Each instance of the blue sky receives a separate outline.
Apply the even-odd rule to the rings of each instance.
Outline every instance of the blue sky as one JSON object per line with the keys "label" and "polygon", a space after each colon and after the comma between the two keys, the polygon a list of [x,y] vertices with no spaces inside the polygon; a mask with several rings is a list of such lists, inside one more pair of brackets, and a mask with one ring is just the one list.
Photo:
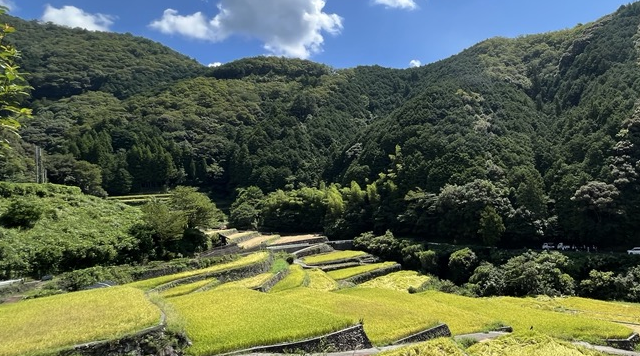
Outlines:
{"label": "blue sky", "polygon": [[104,0],[0,0],[0,4],[8,6],[12,15],[29,20],[34,19],[53,22],[68,26],[123,33],[127,32],[160,42],[204,64],[224,63],[244,57],[271,54],[310,59],[338,68],[377,64],[386,67],[405,68],[413,65],[426,64],[451,56],[476,43],[494,36],[513,37],[570,28],[577,24],[590,22],[615,11],[620,5],[629,4],[628,0],[371,0]]}

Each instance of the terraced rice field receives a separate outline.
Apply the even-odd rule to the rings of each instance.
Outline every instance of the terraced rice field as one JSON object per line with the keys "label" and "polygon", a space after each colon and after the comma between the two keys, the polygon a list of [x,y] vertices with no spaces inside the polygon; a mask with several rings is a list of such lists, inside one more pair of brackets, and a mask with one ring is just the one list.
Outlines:
{"label": "terraced rice field", "polygon": [[319,237],[319,236],[311,234],[308,234],[304,235],[300,235],[282,236],[278,239],[272,242],[274,244],[292,244],[297,242],[306,240]]}
{"label": "terraced rice field", "polygon": [[591,299],[577,297],[555,298],[542,297],[524,299],[532,304],[529,307],[548,310],[570,314],[576,314],[596,319],[600,319],[610,321],[617,321],[638,324],[640,324],[640,305],[631,303],[609,302]]}
{"label": "terraced rice field", "polygon": [[332,332],[356,324],[357,320],[295,303],[290,303],[279,294],[263,293],[245,289],[212,290],[173,298],[168,302],[182,318],[187,333],[194,345],[188,349],[191,355],[207,355],[262,345],[267,345],[287,341],[295,341]]}
{"label": "terraced rice field", "polygon": [[466,350],[470,356],[509,356],[513,355],[524,356],[537,356],[542,355],[565,356],[604,356],[606,354],[574,345],[568,342],[555,339],[549,336],[533,332],[534,333],[521,333],[504,337],[484,343],[480,343],[473,345]]}
{"label": "terraced rice field", "polygon": [[159,324],[161,314],[159,309],[147,299],[141,290],[124,287],[113,287],[101,289],[77,292],[30,300],[0,306],[0,355],[5,356],[23,355],[45,350],[54,350],[91,341],[113,339]]}
{"label": "terraced rice field", "polygon": [[260,234],[256,231],[247,231],[243,232],[240,232],[230,235],[227,236],[227,241],[230,242],[235,242],[251,236],[251,237],[260,236]]}
{"label": "terraced rice field", "polygon": [[306,271],[299,265],[291,265],[289,268],[289,274],[272,288],[269,292],[278,292],[298,287],[303,286],[306,280],[308,279]]}
{"label": "terraced rice field", "polygon": [[279,235],[261,235],[252,238],[246,241],[239,243],[238,246],[242,248],[247,249],[253,248],[259,246],[264,243],[267,244],[272,241],[279,239]]}
{"label": "terraced rice field", "polygon": [[225,283],[215,288],[218,290],[225,289],[244,288],[251,289],[259,287],[270,279],[274,274],[271,272],[267,272],[248,278],[236,281]]}
{"label": "terraced rice field", "polygon": [[385,352],[379,354],[379,356],[404,356],[427,355],[480,356],[511,356],[515,355],[522,356],[604,356],[605,354],[550,337],[542,334],[534,333],[522,333],[507,336],[477,344],[471,346],[465,350],[463,346],[448,338],[442,338]]}
{"label": "terraced rice field", "polygon": [[128,284],[128,286],[145,290],[149,290],[164,284],[184,278],[193,276],[221,271],[245,266],[266,261],[270,255],[266,252],[259,252],[257,253],[242,257],[237,260],[230,262],[211,266],[207,268],[196,270],[188,271],[176,274],[168,275],[140,281]]}
{"label": "terraced rice field", "polygon": [[336,280],[341,280],[345,279],[361,274],[373,271],[379,269],[395,265],[395,262],[382,262],[384,263],[367,264],[359,266],[341,269],[336,270],[327,272],[328,276]]}
{"label": "terraced rice field", "polygon": [[330,291],[338,289],[338,283],[332,278],[327,275],[327,273],[319,269],[310,269],[312,270],[307,270],[308,282],[306,286],[311,289],[323,291]]}
{"label": "terraced rice field", "polygon": [[168,298],[175,297],[188,294],[193,292],[201,288],[208,286],[214,286],[219,282],[215,279],[204,279],[204,280],[186,284],[180,285],[166,290],[160,293],[161,297]]}
{"label": "terraced rice field", "polygon": [[389,290],[403,291],[407,292],[410,287],[416,288],[428,281],[430,277],[422,275],[415,271],[397,271],[374,279],[358,285],[361,287],[368,288],[391,289]]}
{"label": "terraced rice field", "polygon": [[452,305],[480,316],[499,321],[512,327],[516,330],[528,330],[532,327],[536,331],[565,340],[580,340],[597,344],[602,343],[602,339],[609,338],[626,338],[631,334],[632,330],[623,325],[591,318],[577,314],[570,314],[537,308],[535,299],[506,297],[484,298],[472,298],[438,292],[430,291],[416,295],[429,301]]}
{"label": "terraced rice field", "polygon": [[367,255],[367,253],[360,251],[337,251],[328,253],[315,255],[307,257],[301,259],[305,264],[310,265],[316,265],[338,261],[342,260],[355,258],[360,257]]}
{"label": "terraced rice field", "polygon": [[428,328],[448,319],[453,323],[448,322],[451,329],[458,333],[472,332],[481,330],[493,320],[444,304],[432,302],[406,293],[388,290],[357,288],[346,289],[335,292],[320,291],[307,288],[299,288],[278,293],[293,303],[297,303],[340,315],[344,315],[357,320],[363,320],[366,333],[375,345],[384,345]]}

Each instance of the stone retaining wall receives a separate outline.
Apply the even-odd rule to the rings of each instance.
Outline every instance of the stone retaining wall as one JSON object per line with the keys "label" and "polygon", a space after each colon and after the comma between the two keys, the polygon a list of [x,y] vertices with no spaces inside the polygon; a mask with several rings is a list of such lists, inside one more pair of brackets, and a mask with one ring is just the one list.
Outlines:
{"label": "stone retaining wall", "polygon": [[184,278],[167,283],[159,286],[149,292],[161,292],[179,285],[191,283],[211,278],[215,278],[222,282],[233,281],[251,277],[263,273],[267,272],[270,270],[272,263],[272,256],[268,256],[270,257],[264,261],[250,265],[219,271],[201,274]]}
{"label": "stone retaining wall", "polygon": [[201,253],[199,256],[201,258],[220,257],[219,256],[234,254],[239,253],[242,249],[234,242],[228,244],[223,246],[219,246]]}
{"label": "stone retaining wall", "polygon": [[287,269],[280,271],[273,276],[267,281],[260,286],[254,289],[261,292],[267,292],[273,288],[273,286],[283,279],[288,275],[290,270],[287,267]]}
{"label": "stone retaining wall", "polygon": [[332,333],[323,336],[296,342],[278,344],[267,346],[261,346],[248,349],[235,351],[223,355],[237,355],[255,353],[286,353],[288,354],[340,352],[372,348],[371,343],[363,328],[362,323],[354,326]]}
{"label": "stone retaining wall", "polygon": [[640,335],[637,333],[633,333],[629,338],[623,339],[606,339],[605,341],[607,345],[612,347],[631,351],[635,350],[635,346],[640,342]]}
{"label": "stone retaining wall", "polygon": [[402,344],[420,342],[427,341],[435,338],[444,337],[451,337],[451,332],[447,324],[441,324],[439,325],[428,329],[409,336],[399,340],[393,343],[393,345],[397,345]]}
{"label": "stone retaining wall", "polygon": [[327,244],[329,244],[333,249],[338,250],[353,250],[354,248],[353,240],[337,240],[335,241],[328,241]]}
{"label": "stone retaining wall", "polygon": [[134,356],[184,356],[183,350],[192,344],[185,335],[169,332],[165,329],[164,325],[159,325],[142,331],[116,340],[101,341],[78,345],[66,350],[60,351],[56,356],[119,356],[123,355]]}
{"label": "stone retaining wall", "polygon": [[368,281],[377,277],[385,275],[393,272],[400,271],[402,268],[400,264],[395,264],[390,266],[378,269],[369,272],[363,273],[340,281],[351,283],[358,284]]}
{"label": "stone retaining wall", "polygon": [[275,247],[283,245],[304,244],[309,244],[309,245],[313,244],[324,243],[328,242],[328,238],[325,236],[316,236],[305,239],[295,241],[279,243],[270,244],[271,247]]}
{"label": "stone retaining wall", "polygon": [[320,244],[315,244],[305,248],[298,250],[292,253],[297,257],[295,258],[300,258],[312,255],[332,252],[335,250],[327,244],[329,243],[318,243]]}

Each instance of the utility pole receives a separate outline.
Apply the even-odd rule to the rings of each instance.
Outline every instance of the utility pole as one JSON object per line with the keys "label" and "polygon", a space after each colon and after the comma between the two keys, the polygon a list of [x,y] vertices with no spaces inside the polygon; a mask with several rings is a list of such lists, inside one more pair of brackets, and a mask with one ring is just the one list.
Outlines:
{"label": "utility pole", "polygon": [[36,175],[36,183],[45,183],[46,181],[46,170],[44,167],[42,155],[42,151],[41,147],[37,146],[35,148],[35,153]]}

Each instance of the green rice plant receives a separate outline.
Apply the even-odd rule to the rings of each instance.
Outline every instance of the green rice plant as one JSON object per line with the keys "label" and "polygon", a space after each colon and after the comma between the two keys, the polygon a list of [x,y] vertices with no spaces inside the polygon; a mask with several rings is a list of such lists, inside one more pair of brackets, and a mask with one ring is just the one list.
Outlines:
{"label": "green rice plant", "polygon": [[406,270],[391,273],[371,280],[359,285],[365,288],[373,288],[388,289],[408,292],[409,287],[417,288],[429,280],[430,276],[422,275],[415,271]]}
{"label": "green rice plant", "polygon": [[180,315],[184,322],[186,333],[193,343],[189,350],[192,355],[208,355],[257,346],[297,340],[323,335],[355,324],[357,320],[291,302],[278,294],[262,293],[246,289],[213,290],[187,295],[170,299],[169,302]]}
{"label": "green rice plant", "polygon": [[160,293],[161,296],[165,298],[170,298],[179,296],[191,293],[199,289],[209,285],[214,285],[220,282],[216,279],[203,279],[205,280],[198,281],[191,283],[180,285],[166,290]]}
{"label": "green rice plant", "polygon": [[394,262],[382,262],[384,263],[367,264],[359,266],[335,270],[327,273],[330,277],[336,280],[341,280],[345,279],[361,274],[373,271],[379,269],[391,266],[397,264]]}
{"label": "green rice plant", "polygon": [[278,292],[302,286],[305,281],[307,274],[300,265],[291,265],[289,268],[289,274],[283,279],[276,284],[269,292]]}
{"label": "green rice plant", "polygon": [[473,345],[466,350],[470,356],[509,356],[513,355],[524,356],[539,356],[543,355],[564,356],[604,356],[606,354],[580,346],[578,346],[566,341],[561,341],[550,336],[534,332],[526,332],[506,336],[493,340]]}
{"label": "green rice plant", "polygon": [[332,278],[327,275],[327,273],[319,269],[315,269],[315,268],[307,271],[307,277],[308,281],[306,287],[317,290],[326,291],[330,291],[338,289],[338,283]]}
{"label": "green rice plant", "polygon": [[345,251],[337,251],[321,254],[306,257],[301,260],[306,264],[311,265],[315,265],[327,263],[341,260],[350,259],[363,256],[368,253],[361,251],[351,251],[347,250]]}
{"label": "green rice plant", "polygon": [[575,297],[563,297],[551,298],[542,296],[535,298],[530,298],[532,304],[531,307],[552,310],[572,314],[578,314],[592,318],[613,321],[618,321],[630,323],[640,324],[640,305],[631,303],[611,302],[585,298]]}
{"label": "green rice plant", "polygon": [[626,338],[631,334],[631,330],[625,326],[576,314],[570,314],[537,308],[535,300],[528,298],[498,297],[492,298],[473,298],[433,291],[416,294],[430,301],[453,305],[459,308],[511,326],[517,331],[521,331],[530,329],[565,340],[579,340],[594,343],[602,343],[602,339],[611,338]]}
{"label": "green rice plant", "polygon": [[433,326],[441,322],[446,322],[454,333],[467,333],[481,330],[484,324],[489,323],[489,319],[469,312],[457,309],[455,306],[431,302],[423,298],[399,291],[364,288],[356,288],[346,289],[335,292],[320,291],[307,288],[298,288],[278,293],[293,303],[297,303],[363,321],[365,330],[371,341],[378,346],[390,343]]}
{"label": "green rice plant", "polygon": [[282,236],[276,240],[272,241],[270,241],[270,244],[292,244],[301,241],[307,240],[318,237],[319,236],[311,234],[307,234],[305,235],[298,235]]}
{"label": "green rice plant", "polygon": [[245,249],[249,249],[260,245],[263,243],[268,244],[269,242],[277,240],[280,236],[278,235],[261,235],[252,238],[246,241],[239,243],[238,246]]}
{"label": "green rice plant", "polygon": [[242,267],[266,261],[269,257],[269,252],[259,252],[241,258],[231,262],[211,266],[207,268],[196,270],[188,271],[176,274],[169,275],[143,280],[126,285],[144,290],[149,290],[164,284],[177,280],[188,277],[227,270],[235,268]]}
{"label": "green rice plant", "polygon": [[159,324],[161,314],[159,309],[146,298],[143,292],[137,289],[125,287],[112,287],[108,288],[64,294],[49,297],[27,300],[12,304],[0,305],[0,355],[9,356],[50,352],[77,344],[98,340],[113,339]]}
{"label": "green rice plant", "polygon": [[421,343],[386,351],[377,355],[382,356],[416,356],[420,355],[439,356],[467,356],[451,338],[438,338],[436,339]]}
{"label": "green rice plant", "polygon": [[274,275],[271,271],[270,272],[264,273],[251,277],[236,281],[225,283],[215,288],[217,290],[225,289],[244,288],[252,289],[260,286],[270,279]]}

